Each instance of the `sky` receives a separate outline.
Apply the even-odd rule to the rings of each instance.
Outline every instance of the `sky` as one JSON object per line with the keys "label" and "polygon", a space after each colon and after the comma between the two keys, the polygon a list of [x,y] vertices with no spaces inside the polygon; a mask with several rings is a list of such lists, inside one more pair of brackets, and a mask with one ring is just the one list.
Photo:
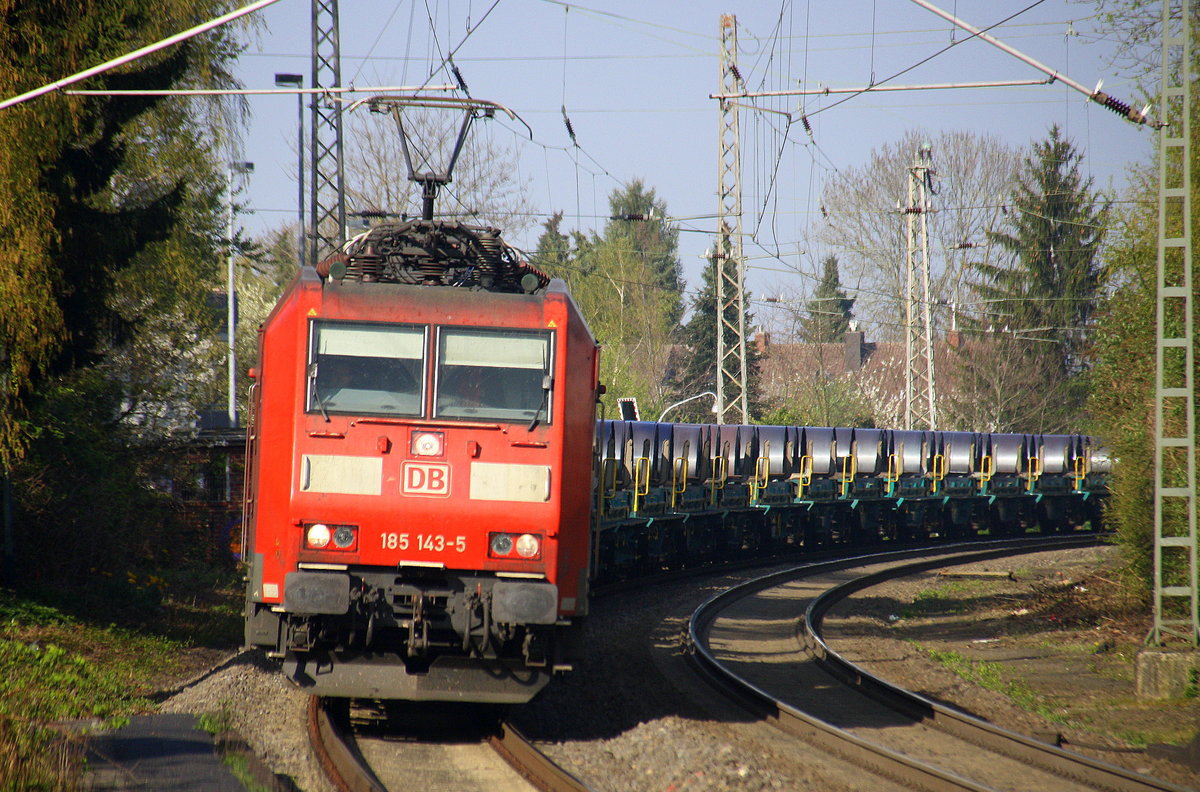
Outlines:
{"label": "sky", "polygon": [[[480,133],[518,153],[518,175],[534,208],[527,228],[506,231],[508,243],[532,252],[545,219],[554,212],[564,212],[564,228],[603,229],[610,192],[636,178],[655,191],[680,229],[680,254],[690,294],[698,288],[705,249],[712,247],[718,187],[718,90],[721,15],[737,16],[738,67],[749,90],[856,87],[891,79],[893,85],[1042,79],[1042,73],[907,0],[804,0],[747,2],[700,0],[590,0],[583,5],[549,0],[345,0],[339,5],[343,84],[359,87],[424,83],[449,50],[473,96],[511,107],[532,130],[532,141],[520,124],[490,122]],[[1026,147],[1058,124],[1084,155],[1084,168],[1100,187],[1121,187],[1128,164],[1149,160],[1154,136],[1061,84],[949,90],[813,96],[760,100],[760,105],[784,112],[740,112],[747,285],[756,296],[808,294],[824,250],[818,240],[821,192],[832,173],[866,164],[873,149],[898,139],[909,129],[969,131],[994,134],[1015,147]],[[1058,1],[934,0],[936,5],[983,29],[990,34],[1089,88],[1102,79],[1106,93],[1140,106],[1131,84],[1109,62],[1112,50],[1089,2]],[[248,211],[238,217],[242,228],[257,236],[292,222],[296,213],[297,101],[291,96],[251,96],[251,125],[238,158],[256,163],[240,198]],[[302,73],[310,82],[310,0],[283,0],[261,12],[238,64],[238,75],[247,88],[272,88],[274,72]],[[453,82],[444,69],[432,75],[432,83]],[[564,110],[577,137],[574,146],[563,121]],[[809,119],[810,137],[799,116]]]}

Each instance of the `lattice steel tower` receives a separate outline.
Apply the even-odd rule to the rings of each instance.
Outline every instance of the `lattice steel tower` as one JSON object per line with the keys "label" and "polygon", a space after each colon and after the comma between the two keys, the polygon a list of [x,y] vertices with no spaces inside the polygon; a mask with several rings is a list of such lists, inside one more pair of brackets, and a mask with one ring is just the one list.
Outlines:
{"label": "lattice steel tower", "polygon": [[930,292],[930,269],[928,249],[927,216],[932,210],[927,191],[932,186],[931,149],[927,143],[919,149],[909,170],[908,202],[900,211],[906,218],[907,241],[905,264],[905,372],[904,429],[934,429],[936,421],[935,404],[935,373]]}
{"label": "lattice steel tower", "polygon": [[[716,408],[718,423],[749,423],[748,410],[745,311],[745,267],[743,254],[741,172],[738,105],[734,99],[721,98],[720,102],[718,184],[717,235],[713,256],[716,278],[716,343],[717,357]],[[736,16],[723,14],[720,20],[721,48],[719,71],[719,93],[725,96],[744,90],[737,64],[737,45]]]}
{"label": "lattice steel tower", "polygon": [[[342,128],[342,106],[336,95],[313,93],[311,106],[310,189],[310,223],[307,232],[309,243],[308,262],[315,264],[339,248],[345,239],[345,216]],[[312,0],[311,44],[312,88],[336,88],[341,86],[338,0]]]}
{"label": "lattice steel tower", "polygon": [[1162,93],[1160,117],[1167,124],[1159,130],[1159,174],[1155,401],[1154,574],[1154,626],[1148,641],[1158,644],[1168,637],[1181,638],[1195,645],[1200,643],[1200,606],[1198,602],[1196,410],[1194,280],[1192,237],[1191,83],[1193,79],[1192,0],[1162,0]]}

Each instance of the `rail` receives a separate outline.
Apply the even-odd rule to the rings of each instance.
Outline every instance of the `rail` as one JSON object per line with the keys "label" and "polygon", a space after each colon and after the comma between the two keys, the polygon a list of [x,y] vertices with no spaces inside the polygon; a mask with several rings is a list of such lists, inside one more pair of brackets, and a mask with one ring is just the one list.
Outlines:
{"label": "rail", "polygon": [[550,759],[540,751],[512,724],[506,722],[501,724],[500,733],[489,739],[492,748],[531,783],[539,788],[548,792],[590,792],[590,788]]}
{"label": "rail", "polygon": [[324,700],[312,695],[309,700],[307,711],[308,732],[309,740],[322,770],[338,792],[388,792],[369,769],[363,759],[346,736],[343,727],[330,714]]}
{"label": "rail", "polygon": [[724,666],[715,656],[707,644],[707,633],[722,611],[736,601],[774,586],[824,573],[895,561],[893,567],[831,587],[812,601],[804,615],[805,650],[832,675],[906,717],[923,722],[959,738],[1020,761],[1099,788],[1128,792],[1184,792],[1181,788],[1002,729],[885,682],[832,651],[819,634],[822,617],[831,607],[854,592],[890,579],[946,565],[1096,543],[1098,536],[1077,536],[967,543],[939,548],[931,558],[928,548],[857,557],[797,567],[765,576],[717,594],[699,607],[690,618],[687,639],[694,664],[704,677],[755,714],[783,730],[879,774],[921,788],[935,790],[988,790],[985,786],[854,735],[787,704]]}
{"label": "rail", "polygon": [[[813,600],[805,612],[804,626],[817,659],[843,683],[856,687],[875,700],[903,714],[923,720],[943,731],[985,748],[1057,774],[1078,779],[1090,785],[1119,792],[1147,792],[1151,790],[1184,792],[1180,787],[1127,770],[996,726],[889,683],[869,673],[832,650],[820,635],[820,628],[824,617],[834,605],[856,592],[889,580],[947,565],[946,558],[936,558],[865,575],[831,588]],[[1051,547],[1033,546],[1020,553],[1062,547],[1079,546],[1081,537],[1073,537],[1062,544],[1047,542]],[[953,563],[988,559],[1009,553],[983,552],[955,559]]]}
{"label": "rail", "polygon": [[[309,739],[319,763],[327,777],[338,792],[387,792],[387,787],[380,781],[356,747],[354,738],[348,734],[346,719],[331,713],[328,701],[314,696],[309,699],[307,714]],[[487,739],[489,746],[531,785],[545,792],[591,792],[589,787],[545,755],[514,726],[507,722],[501,722],[497,733]]]}

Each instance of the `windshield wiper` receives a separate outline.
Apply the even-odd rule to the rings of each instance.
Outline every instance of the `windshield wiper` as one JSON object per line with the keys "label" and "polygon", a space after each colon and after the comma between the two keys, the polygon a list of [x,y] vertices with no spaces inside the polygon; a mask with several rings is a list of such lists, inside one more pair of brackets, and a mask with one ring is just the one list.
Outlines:
{"label": "windshield wiper", "polygon": [[325,402],[318,389],[317,384],[318,363],[313,363],[309,366],[308,375],[312,383],[312,391],[325,422],[329,423],[330,421]]}
{"label": "windshield wiper", "polygon": [[553,378],[547,374],[542,378],[542,397],[538,407],[534,414],[532,419],[526,430],[530,432],[537,426],[540,417],[547,404],[550,391],[553,383]]}

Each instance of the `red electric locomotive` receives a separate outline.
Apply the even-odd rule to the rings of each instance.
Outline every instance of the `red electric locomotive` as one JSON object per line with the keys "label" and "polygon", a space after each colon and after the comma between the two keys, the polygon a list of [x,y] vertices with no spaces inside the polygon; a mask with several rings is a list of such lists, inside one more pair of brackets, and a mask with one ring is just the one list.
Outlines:
{"label": "red electric locomotive", "polygon": [[593,435],[598,382],[598,347],[564,285],[521,262],[494,230],[426,219],[376,227],[317,268],[304,270],[261,327],[249,455],[246,640],[283,659],[286,674],[306,691],[328,696],[498,702],[525,702],[569,662],[569,640],[587,608]]}

